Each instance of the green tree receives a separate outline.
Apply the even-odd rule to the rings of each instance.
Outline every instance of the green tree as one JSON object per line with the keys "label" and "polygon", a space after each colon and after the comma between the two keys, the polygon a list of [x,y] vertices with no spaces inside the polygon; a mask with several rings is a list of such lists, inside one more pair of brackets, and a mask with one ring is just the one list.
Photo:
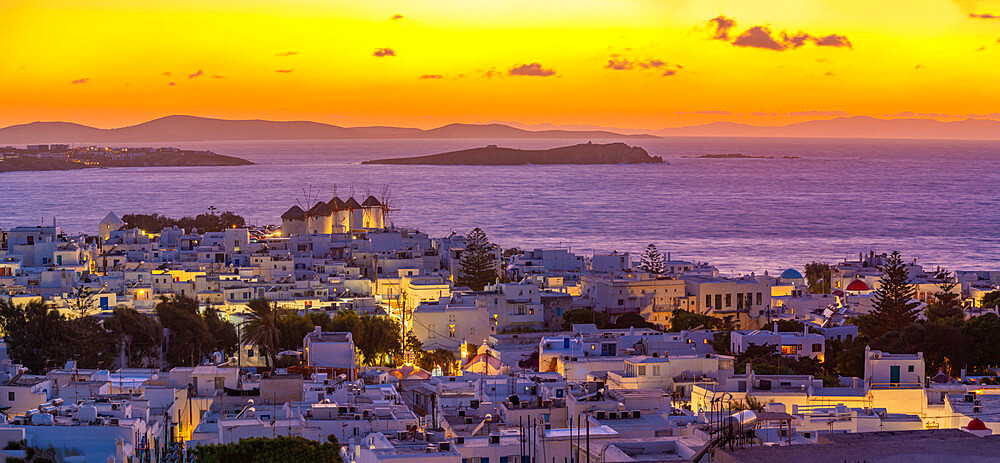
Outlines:
{"label": "green tree", "polygon": [[805,275],[810,293],[823,294],[828,294],[831,290],[831,269],[828,263],[811,262],[805,266],[806,273]]}
{"label": "green tree", "polygon": [[278,312],[282,310],[276,304],[265,298],[258,298],[250,301],[247,305],[249,311],[242,330],[242,341],[246,344],[252,345],[265,351],[272,367],[277,364],[277,352],[280,336],[280,330],[278,326]]}
{"label": "green tree", "polygon": [[970,366],[971,370],[985,375],[990,366],[1000,364],[1000,342],[997,338],[997,333],[1000,333],[1000,317],[994,314],[988,313],[971,319],[966,322],[964,328],[972,344],[972,348]]}
{"label": "green tree", "polygon": [[642,256],[640,262],[639,269],[645,272],[656,274],[662,274],[664,271],[665,262],[662,253],[658,251],[657,247],[652,243],[648,245],[646,250]]}
{"label": "green tree", "polygon": [[418,366],[427,371],[432,371],[437,366],[441,366],[444,374],[448,375],[452,373],[454,369],[453,367],[456,361],[456,357],[453,352],[442,348],[438,348],[433,351],[421,351],[418,357]]}
{"label": "green tree", "polygon": [[482,291],[486,285],[494,282],[498,278],[497,264],[492,252],[493,245],[483,230],[477,227],[470,232],[467,238],[466,246],[460,257],[460,273],[456,282],[459,286],[467,286],[473,290]]}
{"label": "green tree", "polygon": [[143,314],[131,308],[121,307],[114,309],[112,316],[103,323],[116,343],[115,350],[119,352],[123,345],[126,355],[126,365],[122,365],[123,368],[132,367],[146,367],[152,364],[158,356],[163,340],[163,333],[162,326],[157,318]]}
{"label": "green tree", "polygon": [[681,309],[676,309],[671,313],[670,326],[669,332],[678,332],[687,330],[702,329],[709,329],[732,330],[735,328],[732,316],[728,316],[721,318],[699,314]]}
{"label": "green tree", "polygon": [[563,312],[563,330],[571,330],[573,324],[593,324],[602,329],[609,327],[609,318],[607,314],[603,312],[599,312],[589,309],[574,309]]}
{"label": "green tree", "polygon": [[227,463],[231,462],[254,463],[289,462],[304,463],[343,463],[339,451],[340,447],[335,438],[327,442],[322,443],[300,437],[275,437],[273,438],[244,438],[235,443],[207,445],[200,445],[193,448],[190,453],[198,463]]}
{"label": "green tree", "polygon": [[352,336],[355,340],[356,345],[362,354],[363,360],[366,365],[377,365],[392,364],[391,358],[402,358],[403,346],[401,335],[401,327],[398,322],[385,316],[365,314],[361,318],[363,333],[357,337]]}
{"label": "green tree", "polygon": [[938,277],[945,280],[938,285],[939,291],[935,293],[933,299],[929,301],[925,310],[925,316],[928,321],[934,321],[944,319],[964,319],[964,311],[960,295],[952,290],[957,286],[957,281],[953,281],[949,272],[943,271],[938,273]]}
{"label": "green tree", "polygon": [[887,259],[885,264],[882,268],[883,275],[880,279],[880,287],[873,294],[873,309],[871,313],[859,317],[859,329],[861,333],[870,339],[875,339],[887,332],[895,331],[900,332],[915,322],[920,312],[918,308],[919,302],[913,299],[916,292],[914,286],[910,284],[907,266],[903,262],[898,251],[894,251]]}
{"label": "green tree", "polygon": [[656,325],[648,322],[640,315],[633,313],[628,313],[618,317],[611,327],[620,329],[633,327],[638,328],[647,328],[656,329]]}
{"label": "green tree", "polygon": [[204,320],[198,313],[198,302],[185,296],[176,296],[171,299],[162,299],[155,308],[155,312],[162,326],[167,329],[168,334],[166,340],[167,345],[166,360],[173,366],[196,366],[212,349],[215,342]]}
{"label": "green tree", "polygon": [[986,308],[995,308],[1000,307],[1000,290],[996,291],[992,291],[987,293],[982,297],[980,306]]}
{"label": "green tree", "polygon": [[215,351],[221,351],[227,356],[234,354],[238,348],[239,340],[236,328],[231,322],[222,319],[218,311],[213,307],[209,306],[203,311],[202,316],[208,329],[214,341],[211,347]]}

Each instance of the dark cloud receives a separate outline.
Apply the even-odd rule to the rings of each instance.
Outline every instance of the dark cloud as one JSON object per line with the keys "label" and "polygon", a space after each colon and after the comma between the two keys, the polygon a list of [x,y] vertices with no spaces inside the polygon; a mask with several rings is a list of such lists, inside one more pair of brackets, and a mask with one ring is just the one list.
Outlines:
{"label": "dark cloud", "polygon": [[736,21],[730,18],[721,15],[708,21],[709,25],[714,28],[713,39],[720,40],[724,40],[728,41],[730,38],[729,33],[730,29],[734,28],[736,24]]}
{"label": "dark cloud", "polygon": [[424,74],[419,77],[419,79],[442,79],[444,75],[438,74]]}
{"label": "dark cloud", "polygon": [[404,19],[404,16],[400,14],[395,14],[389,19],[394,20],[399,20]]}
{"label": "dark cloud", "polygon": [[198,71],[188,76],[189,79],[194,79],[203,75],[204,74],[202,70],[198,70]]}
{"label": "dark cloud", "polygon": [[390,48],[378,48],[373,52],[373,56],[378,57],[383,57],[396,56],[394,50]]}
{"label": "dark cloud", "polygon": [[90,80],[90,78],[83,78],[75,80],[74,80],[70,83],[73,84],[85,84],[89,82]]}
{"label": "dark cloud", "polygon": [[528,64],[523,64],[509,69],[508,74],[512,76],[538,76],[545,77],[554,75],[557,73],[552,69],[543,68],[541,64],[536,62]]}
{"label": "dark cloud", "polygon": [[663,72],[662,76],[666,77],[673,76],[677,74],[677,70],[672,70],[668,69]]}
{"label": "dark cloud", "polygon": [[779,51],[784,50],[788,47],[772,38],[770,29],[765,26],[755,26],[741,33],[731,44],[741,47],[750,47],[767,49]]}
{"label": "dark cloud", "polygon": [[291,73],[295,70],[293,69],[278,69],[274,71],[278,73],[280,73],[289,74],[287,73]]}
{"label": "dark cloud", "polygon": [[812,39],[817,46],[823,46],[840,47],[853,48],[852,45],[846,36],[834,34],[832,34],[822,37],[812,37]]}
{"label": "dark cloud", "polygon": [[630,70],[634,68],[634,64],[626,59],[620,59],[622,60],[614,59],[610,59],[605,67],[609,69],[618,70]]}
{"label": "dark cloud", "polygon": [[924,66],[922,64],[918,64],[914,66],[915,71],[916,70],[919,70],[923,68]]}
{"label": "dark cloud", "polygon": [[1000,19],[1000,14],[996,14],[988,13],[980,14],[970,13],[968,18],[979,19]]}
{"label": "dark cloud", "polygon": [[773,32],[768,25],[759,25],[748,28],[733,39],[731,32],[736,26],[735,20],[722,16],[708,20],[711,29],[712,39],[725,41],[739,47],[758,48],[777,51],[792,50],[799,48],[811,42],[817,46],[825,47],[852,48],[852,45],[846,36],[835,34],[831,34],[824,36],[815,36],[803,31],[792,33],[785,31],[778,33]]}
{"label": "dark cloud", "polygon": [[176,83],[174,82],[168,82],[167,85],[170,86],[176,86]]}
{"label": "dark cloud", "polygon": [[282,52],[276,53],[275,57],[276,56],[281,57],[285,57],[294,56],[298,54],[298,52],[292,51],[285,51],[287,52]]}
{"label": "dark cloud", "polygon": [[[653,59],[645,62],[640,62],[639,65],[645,69],[652,68],[658,68],[666,65],[665,62],[657,59]],[[681,67],[678,65],[680,69]]]}

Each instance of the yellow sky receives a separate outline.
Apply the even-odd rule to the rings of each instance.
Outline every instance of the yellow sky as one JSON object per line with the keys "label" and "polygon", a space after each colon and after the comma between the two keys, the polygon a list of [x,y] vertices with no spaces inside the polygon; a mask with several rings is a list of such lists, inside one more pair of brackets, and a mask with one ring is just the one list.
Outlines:
{"label": "yellow sky", "polygon": [[[231,118],[307,119],[343,125],[383,124],[428,127],[454,122],[509,121],[639,128],[658,128],[723,120],[773,124],[844,114],[884,115],[901,113],[942,114],[942,120],[1000,111],[1000,18],[972,18],[970,14],[1000,16],[1000,2],[940,0],[884,2],[845,0],[692,1],[681,0],[556,1],[552,0],[433,0],[378,2],[323,0],[1,0],[0,5],[0,126],[40,120],[66,120],[104,127],[123,126],[172,113]],[[736,21],[722,40],[708,20],[720,16]],[[767,27],[773,45],[742,36],[757,26]],[[851,46],[819,46],[820,39],[832,36]],[[806,34],[800,46],[783,38]]]}

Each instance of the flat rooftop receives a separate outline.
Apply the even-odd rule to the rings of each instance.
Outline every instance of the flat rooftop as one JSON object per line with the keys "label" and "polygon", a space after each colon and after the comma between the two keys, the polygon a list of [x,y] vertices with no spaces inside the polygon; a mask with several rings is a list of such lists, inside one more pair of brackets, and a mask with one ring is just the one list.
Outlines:
{"label": "flat rooftop", "polygon": [[730,450],[720,449],[715,453],[714,461],[718,463],[762,463],[799,461],[839,463],[856,461],[905,463],[942,462],[991,462],[1000,463],[1000,436],[979,437],[956,429],[940,430],[904,431],[887,431],[863,433],[820,435],[817,444],[810,444],[783,446],[759,446]]}

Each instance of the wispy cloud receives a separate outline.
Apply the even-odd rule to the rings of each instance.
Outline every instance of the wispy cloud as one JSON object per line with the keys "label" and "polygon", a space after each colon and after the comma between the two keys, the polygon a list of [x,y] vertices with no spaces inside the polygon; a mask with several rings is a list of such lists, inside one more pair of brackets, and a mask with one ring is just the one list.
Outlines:
{"label": "wispy cloud", "polygon": [[92,79],[88,78],[83,78],[75,80],[74,80],[70,83],[73,84],[85,84],[87,83]]}
{"label": "wispy cloud", "polygon": [[846,36],[838,34],[832,34],[821,36],[817,36],[801,31],[791,33],[787,31],[773,32],[768,25],[756,25],[745,30],[734,38],[730,32],[736,28],[736,20],[721,15],[706,22],[708,26],[712,39],[728,42],[737,47],[759,48],[776,51],[793,50],[801,47],[809,43],[822,47],[853,48],[852,44]]}
{"label": "wispy cloud", "polygon": [[677,64],[674,69],[669,69],[665,61],[658,59],[650,59],[639,61],[630,60],[626,58],[618,58],[617,55],[613,55],[604,68],[620,71],[626,71],[635,69],[642,70],[655,70],[664,69],[660,76],[671,76],[676,75],[679,70],[684,68]]}
{"label": "wispy cloud", "polygon": [[401,14],[395,14],[389,19],[392,20],[399,20],[404,19],[404,16]]}
{"label": "wispy cloud", "polygon": [[167,71],[161,73],[161,76],[170,76],[172,75],[171,72]]}
{"label": "wispy cloud", "polygon": [[211,77],[215,79],[225,79],[226,77],[227,76],[219,75],[212,75]]}
{"label": "wispy cloud", "polygon": [[540,63],[535,62],[528,64],[523,64],[509,69],[508,74],[512,76],[535,76],[546,77],[555,75],[557,73],[552,69],[544,68]]}
{"label": "wispy cloud", "polygon": [[202,70],[198,70],[197,72],[193,73],[188,76],[189,79],[194,79],[203,75],[204,74]]}
{"label": "wispy cloud", "polygon": [[294,56],[298,54],[298,52],[294,51],[288,51],[284,52],[280,52],[275,54],[275,56],[280,57],[285,57]]}
{"label": "wispy cloud", "polygon": [[295,70],[293,69],[278,69],[274,71],[278,73],[288,74],[293,72]]}
{"label": "wispy cloud", "polygon": [[1000,14],[985,13],[979,14],[974,13],[970,13],[968,18],[979,19],[1000,19]]}
{"label": "wispy cloud", "polygon": [[419,79],[442,79],[444,75],[438,74],[426,74],[419,76]]}
{"label": "wispy cloud", "polygon": [[635,64],[626,59],[610,59],[605,67],[609,69],[618,70],[632,70]]}
{"label": "wispy cloud", "polygon": [[385,57],[396,56],[395,51],[390,48],[378,48],[373,52],[373,56],[378,57]]}
{"label": "wispy cloud", "polygon": [[174,82],[168,82],[167,85],[170,86],[176,86],[176,83]]}

